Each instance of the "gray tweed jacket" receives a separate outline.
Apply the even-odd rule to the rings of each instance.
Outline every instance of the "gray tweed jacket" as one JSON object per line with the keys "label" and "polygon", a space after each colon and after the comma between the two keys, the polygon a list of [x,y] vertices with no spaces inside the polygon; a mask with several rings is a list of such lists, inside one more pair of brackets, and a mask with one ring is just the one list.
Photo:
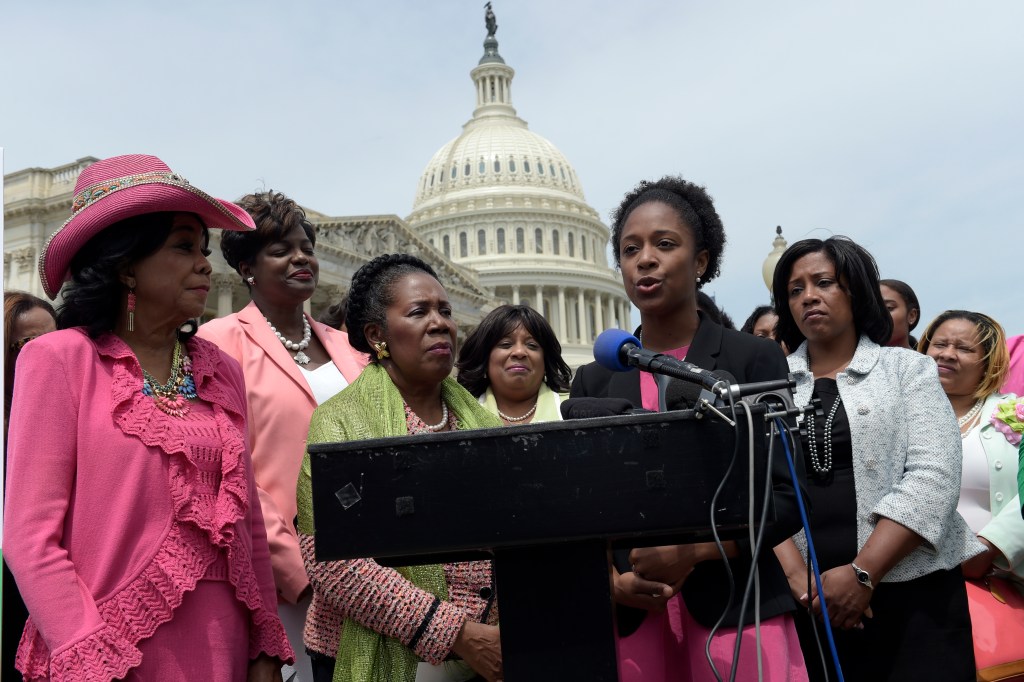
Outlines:
{"label": "gray tweed jacket", "polygon": [[[907,349],[880,347],[863,335],[847,369],[835,378],[850,424],[857,505],[857,529],[858,549],[863,547],[880,517],[892,519],[919,534],[925,541],[882,579],[886,582],[904,582],[938,570],[950,569],[984,550],[956,509],[960,490],[962,459],[961,440],[954,413],[938,379],[937,366],[931,358]],[[815,381],[808,365],[806,340],[787,360],[796,380],[795,401],[798,406],[809,402]],[[806,557],[806,542],[802,531],[793,538]]]}

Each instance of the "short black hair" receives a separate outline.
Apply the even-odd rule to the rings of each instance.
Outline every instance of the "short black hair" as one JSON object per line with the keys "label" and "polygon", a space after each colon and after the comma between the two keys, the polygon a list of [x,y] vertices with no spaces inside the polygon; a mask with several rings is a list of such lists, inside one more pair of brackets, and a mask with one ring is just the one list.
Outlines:
{"label": "short black hair", "polygon": [[616,266],[620,265],[620,251],[622,230],[632,211],[643,204],[654,201],[665,203],[675,210],[681,222],[690,228],[694,234],[697,251],[706,250],[708,254],[708,264],[699,281],[697,287],[712,280],[720,274],[721,261],[726,241],[724,226],[714,206],[712,198],[703,187],[687,181],[678,176],[666,176],[654,182],[642,181],[626,196],[612,214],[611,243]]}
{"label": "short black hair", "polygon": [[868,251],[846,236],[833,236],[825,240],[807,239],[796,242],[783,253],[774,271],[772,290],[779,320],[777,326],[777,340],[785,344],[787,348],[794,350],[806,339],[799,329],[789,306],[788,284],[795,262],[804,256],[814,253],[824,253],[835,267],[838,284],[850,297],[852,314],[857,334],[868,336],[875,344],[883,345],[891,339],[893,323],[880,292],[879,276],[876,261]]}
{"label": "short black hair", "polygon": [[[63,299],[57,311],[57,328],[85,327],[90,337],[95,338],[113,329],[120,315],[121,294],[126,289],[120,278],[126,268],[159,250],[171,234],[175,212],[159,212],[139,215],[114,223],[91,238],[75,255],[70,264],[71,282],[64,288]],[[183,341],[195,334],[198,325],[193,324],[187,329],[179,330],[179,338]],[[193,214],[203,227],[204,241],[208,241],[208,231],[200,216]]]}
{"label": "short black hair", "polygon": [[307,218],[303,209],[294,201],[282,193],[271,190],[246,195],[236,202],[241,207],[252,217],[256,227],[256,231],[244,231],[224,230],[221,235],[221,252],[228,265],[241,275],[240,267],[241,263],[252,263],[259,251],[267,245],[282,240],[296,225],[300,226],[315,247],[316,241],[316,233],[312,224]]}
{"label": "short black hair", "polygon": [[754,327],[760,318],[768,314],[777,315],[774,306],[770,305],[762,305],[755,308],[754,310],[741,327],[740,331],[750,334],[754,334]]}
{"label": "short black hair", "polygon": [[387,308],[394,300],[393,284],[408,274],[423,272],[439,281],[436,272],[420,258],[407,254],[386,254],[374,258],[359,268],[353,276],[348,295],[348,308],[346,313],[345,322],[351,346],[357,350],[369,354],[371,362],[377,362],[376,355],[365,336],[364,329],[367,324],[377,324],[386,329]]}
{"label": "short black hair", "polygon": [[911,287],[906,283],[900,280],[892,279],[881,279],[879,285],[883,285],[897,292],[903,299],[908,310],[915,310],[919,313],[913,324],[909,324],[909,330],[913,330],[920,321],[921,315],[921,308],[917,296]]}
{"label": "short black hair", "polygon": [[513,332],[517,327],[522,326],[529,332],[542,348],[544,355],[545,384],[555,392],[567,392],[570,386],[571,370],[562,357],[561,345],[547,320],[537,311],[526,305],[502,305],[490,312],[470,334],[460,348],[456,366],[458,370],[457,381],[477,398],[485,392],[490,383],[486,373],[491,352],[499,341]]}

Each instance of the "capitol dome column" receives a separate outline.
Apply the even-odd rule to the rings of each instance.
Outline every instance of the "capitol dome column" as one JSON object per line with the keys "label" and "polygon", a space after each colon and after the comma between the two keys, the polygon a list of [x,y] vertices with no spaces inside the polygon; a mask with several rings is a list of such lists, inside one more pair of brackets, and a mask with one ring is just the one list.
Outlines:
{"label": "capitol dome column", "polygon": [[567,343],[567,323],[566,325],[567,314],[565,294],[565,286],[557,286],[558,315],[558,328],[559,340],[563,343]]}
{"label": "capitol dome column", "polygon": [[512,305],[520,305],[520,290],[519,285],[512,285]]}
{"label": "capitol dome column", "polygon": [[595,312],[595,329],[599,333],[604,330],[603,309],[603,302],[601,293],[595,293],[595,304],[594,308]]}
{"label": "capitol dome column", "polygon": [[578,289],[578,306],[577,310],[578,330],[578,344],[587,344],[586,320],[585,295],[583,289]]}

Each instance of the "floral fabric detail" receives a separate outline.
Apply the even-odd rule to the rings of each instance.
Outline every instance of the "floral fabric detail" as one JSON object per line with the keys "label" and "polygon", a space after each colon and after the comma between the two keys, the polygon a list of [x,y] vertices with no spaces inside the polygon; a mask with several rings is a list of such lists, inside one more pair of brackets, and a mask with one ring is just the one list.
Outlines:
{"label": "floral fabric detail", "polygon": [[1024,397],[1011,399],[998,403],[990,419],[991,424],[1004,435],[1011,445],[1018,446],[1021,442],[1024,431]]}
{"label": "floral fabric detail", "polygon": [[188,181],[177,173],[169,172],[152,172],[109,180],[99,184],[91,186],[81,191],[74,197],[71,211],[72,215],[102,198],[116,191],[143,184],[160,183],[182,185],[189,185]]}

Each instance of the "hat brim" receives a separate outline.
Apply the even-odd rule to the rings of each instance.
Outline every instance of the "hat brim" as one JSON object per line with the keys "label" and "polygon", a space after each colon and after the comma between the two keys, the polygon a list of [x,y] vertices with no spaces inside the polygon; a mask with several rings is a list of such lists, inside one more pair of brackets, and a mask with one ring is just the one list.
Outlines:
{"label": "hat brim", "polygon": [[143,214],[163,212],[184,212],[198,214],[207,228],[240,231],[255,231],[255,224],[247,212],[233,203],[212,197],[184,181],[160,180],[127,187],[103,197],[77,211],[49,237],[39,257],[39,271],[44,290],[51,299],[55,299],[62,285],[70,276],[70,265],[75,255],[93,237],[117,222]]}

